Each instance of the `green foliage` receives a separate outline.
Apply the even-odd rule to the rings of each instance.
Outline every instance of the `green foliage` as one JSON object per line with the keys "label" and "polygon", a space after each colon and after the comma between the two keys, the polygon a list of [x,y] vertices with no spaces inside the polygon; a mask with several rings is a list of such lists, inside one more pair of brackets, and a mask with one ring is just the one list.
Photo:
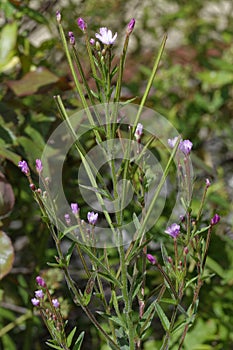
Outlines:
{"label": "green foliage", "polygon": [[[131,55],[125,66],[126,77],[123,81],[125,95],[141,95],[141,81],[150,76],[148,65],[152,66],[154,52],[144,53],[142,49],[160,41],[162,32],[168,31],[168,39],[174,27],[183,35],[183,41],[174,47],[166,49],[166,53],[153,86],[154,90],[149,97],[148,105],[157,110],[168,118],[185,137],[193,140],[196,155],[193,159],[197,180],[210,177],[213,183],[207,195],[207,206],[202,218],[207,221],[207,212],[214,212],[217,207],[225,219],[213,235],[210,247],[210,256],[207,260],[206,283],[201,292],[200,298],[205,302],[199,305],[199,316],[186,338],[183,348],[192,350],[211,349],[229,349],[233,343],[233,329],[231,320],[233,268],[232,247],[232,187],[230,182],[232,170],[232,81],[232,28],[230,24],[231,12],[207,18],[200,16],[204,7],[217,5],[215,1],[197,1],[193,2],[167,1],[163,7],[151,0],[146,7],[138,4],[141,16],[136,25],[134,44]],[[62,291],[63,285],[56,272],[48,268],[47,261],[53,262],[55,253],[50,241],[46,224],[41,223],[37,206],[32,201],[32,194],[16,166],[21,158],[27,158],[33,169],[35,159],[39,158],[49,135],[60,121],[52,97],[59,92],[64,96],[65,106],[71,111],[82,106],[74,97],[67,66],[64,61],[60,43],[55,26],[55,9],[50,7],[44,11],[41,1],[39,10],[32,9],[30,0],[24,7],[13,1],[4,1],[2,5],[6,20],[1,22],[0,49],[0,72],[1,76],[0,107],[0,164],[1,170],[13,187],[17,200],[11,215],[2,219],[2,229],[8,233],[15,248],[16,260],[12,273],[4,277],[0,286],[4,290],[0,318],[1,329],[11,323],[11,328],[1,337],[0,344],[4,350],[31,349],[33,343],[35,349],[43,349],[42,338],[48,338],[42,325],[34,316],[21,323],[13,322],[32,307],[30,301],[34,287],[34,279],[40,270],[44,270],[46,277],[50,274],[52,288]],[[63,13],[64,27],[73,30],[77,36],[81,36],[76,25],[76,16],[91,17],[93,29],[101,25],[112,25],[119,33],[129,18],[125,17],[127,1],[100,1],[97,7],[95,1],[88,1],[78,7],[71,1]],[[145,350],[160,349],[162,332],[161,325],[166,329],[169,325],[163,314],[166,309],[165,300],[172,300],[169,294],[157,308],[156,319],[152,324],[154,333],[148,332],[146,315],[149,319],[156,310],[152,307],[147,309],[141,322]],[[79,350],[83,340],[83,348],[103,348],[103,342],[91,329],[86,337],[82,332],[72,349]],[[105,283],[122,285],[113,272],[109,273],[103,261],[99,261],[90,250],[83,250],[96,264]],[[39,44],[29,36],[34,26],[46,29],[54,36]],[[148,293],[162,282],[154,271],[149,271]],[[65,182],[70,182],[69,198],[75,200],[75,180],[71,171],[66,174]],[[129,349],[123,327],[117,335],[122,348]],[[159,237],[166,217],[166,209],[161,218],[161,223],[152,233],[153,237]],[[78,275],[84,290],[88,280],[81,266]],[[200,203],[197,197],[193,202],[194,220]],[[166,238],[159,238],[166,243],[168,256],[173,250]],[[80,160],[71,155],[67,169]],[[11,257],[7,272],[10,272],[13,256],[12,243],[9,246]],[[78,331],[88,321],[79,316]],[[110,263],[116,266],[116,255],[113,251],[110,255]],[[192,284],[186,288],[187,299],[191,298]],[[195,234],[206,236],[205,228],[200,228]],[[226,23],[223,27],[218,25],[221,15]],[[74,326],[67,337],[72,340],[75,330]],[[179,331],[174,336],[174,349],[176,348]],[[140,224],[134,216],[135,225],[140,230]],[[196,183],[195,191],[199,194],[200,189]],[[133,256],[141,253],[136,248]],[[75,266],[76,261],[71,260],[71,266]],[[169,3],[176,9],[169,10]],[[130,16],[137,16],[137,9]],[[150,42],[146,42],[146,32]],[[82,42],[79,49],[82,54]],[[184,322],[182,314],[180,323]],[[1,265],[1,273],[5,274]],[[156,241],[155,248],[160,244]]]}

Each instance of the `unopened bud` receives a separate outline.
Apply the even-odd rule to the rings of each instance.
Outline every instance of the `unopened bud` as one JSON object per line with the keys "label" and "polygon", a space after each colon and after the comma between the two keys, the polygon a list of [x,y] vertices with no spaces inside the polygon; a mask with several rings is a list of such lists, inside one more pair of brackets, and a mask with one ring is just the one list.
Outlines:
{"label": "unopened bud", "polygon": [[173,264],[173,259],[169,256],[167,259],[167,261],[171,264]]}
{"label": "unopened bud", "polygon": [[135,24],[135,20],[136,19],[132,18],[129,23],[127,27],[126,33],[128,34],[126,35],[130,35],[134,28]]}
{"label": "unopened bud", "polygon": [[61,21],[61,15],[60,11],[56,11],[56,18],[58,23],[62,22]]}
{"label": "unopened bud", "polygon": [[35,185],[32,183],[29,185],[32,191],[35,191],[36,189]]}

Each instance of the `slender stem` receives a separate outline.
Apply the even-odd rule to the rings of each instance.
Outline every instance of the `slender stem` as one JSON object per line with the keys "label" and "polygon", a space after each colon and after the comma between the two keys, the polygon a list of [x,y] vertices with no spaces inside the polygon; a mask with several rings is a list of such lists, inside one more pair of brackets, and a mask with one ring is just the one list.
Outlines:
{"label": "slender stem", "polygon": [[212,230],[212,227],[214,226],[210,225],[210,227],[209,227],[206,240],[205,249],[203,260],[201,266],[202,272],[204,269],[207,257],[207,255],[209,247]]}
{"label": "slender stem", "polygon": [[131,319],[131,310],[132,312],[131,304],[129,301],[128,287],[127,272],[127,267],[125,261],[125,254],[124,250],[122,233],[120,230],[119,235],[119,252],[121,268],[122,286],[122,293],[125,305],[126,320],[128,328],[129,348],[130,350],[134,350],[135,349],[134,342],[134,332],[133,323]]}

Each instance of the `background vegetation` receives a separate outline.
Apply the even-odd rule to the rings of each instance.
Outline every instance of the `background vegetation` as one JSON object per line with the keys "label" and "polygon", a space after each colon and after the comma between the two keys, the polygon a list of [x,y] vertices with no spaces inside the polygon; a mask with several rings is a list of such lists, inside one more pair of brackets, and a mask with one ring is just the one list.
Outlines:
{"label": "background vegetation", "polygon": [[[118,48],[122,40],[126,24],[132,17],[136,17],[136,25],[132,38],[124,76],[124,95],[122,99],[136,96],[140,99],[155,53],[164,32],[168,32],[168,41],[163,59],[147,105],[168,118],[185,138],[189,138],[194,144],[195,191],[199,191],[206,177],[210,178],[212,185],[208,193],[207,218],[217,210],[221,217],[221,223],[217,228],[212,239],[207,267],[212,276],[206,282],[202,290],[198,317],[185,342],[185,350],[233,349],[233,326],[231,321],[233,312],[233,254],[232,210],[233,182],[233,143],[232,138],[233,116],[233,64],[233,28],[230,24],[232,20],[233,4],[229,1],[199,0],[195,1],[151,0],[142,1],[105,0],[93,1],[1,1],[0,26],[0,172],[0,254],[3,254],[4,241],[14,252],[14,261],[11,269],[11,256],[6,267],[1,267],[0,308],[0,349],[8,350],[23,349],[46,349],[44,343],[48,336],[40,319],[32,313],[31,299],[35,286],[35,277],[41,271],[57,294],[63,297],[63,308],[72,325],[76,324],[79,330],[88,329],[83,348],[107,349],[88,322],[73,305],[67,291],[60,271],[48,268],[47,261],[54,262],[54,248],[33,198],[26,179],[16,166],[21,158],[26,159],[33,168],[35,159],[39,158],[48,137],[60,121],[53,98],[56,93],[61,95],[68,110],[72,112],[81,106],[73,90],[73,86],[56,27],[55,12],[60,8],[66,31],[72,30],[80,42],[78,47],[84,61],[85,55],[81,34],[75,20],[81,15],[89,24],[89,30],[94,32],[101,26],[107,26],[118,33]],[[155,319],[152,333],[147,336],[144,346],[145,350],[159,349],[161,337],[159,321]],[[73,173],[68,171],[75,163],[75,158],[71,153],[64,181],[67,185],[67,195],[71,200],[78,201],[72,195],[75,185]],[[83,278],[78,263],[73,260],[74,278]],[[158,283],[155,272],[149,272],[151,287]],[[151,248],[157,251],[159,247],[159,239]],[[157,227],[157,232],[163,232],[163,227]],[[88,77],[90,67],[85,67]],[[116,60],[118,51],[116,46]]]}

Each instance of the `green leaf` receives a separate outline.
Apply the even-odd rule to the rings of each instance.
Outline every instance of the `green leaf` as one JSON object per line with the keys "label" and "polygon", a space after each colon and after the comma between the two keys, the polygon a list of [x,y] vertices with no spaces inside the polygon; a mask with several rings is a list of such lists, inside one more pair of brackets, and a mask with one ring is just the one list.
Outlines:
{"label": "green leaf", "polygon": [[26,15],[35,21],[41,24],[48,24],[48,21],[45,16],[44,16],[39,12],[38,11],[26,6],[22,6],[21,9],[22,13]]}
{"label": "green leaf", "polygon": [[70,262],[70,261],[74,248],[76,244],[77,243],[73,242],[68,250],[67,255],[66,253],[65,260],[68,267]]}
{"label": "green leaf", "polygon": [[11,161],[11,162],[17,166],[18,166],[18,164],[21,159],[21,157],[13,152],[7,149],[7,146],[1,138],[0,141],[0,157],[3,159],[7,159]]}
{"label": "green leaf", "polygon": [[70,347],[72,343],[73,338],[76,331],[77,327],[74,327],[74,328],[70,333],[67,338],[67,346]]}
{"label": "green leaf", "polygon": [[143,315],[143,316],[139,323],[139,329],[138,331],[140,335],[140,337],[143,337],[143,335],[145,332],[149,327],[154,316],[155,310],[156,310],[155,305],[157,302],[157,300],[154,300],[150,306],[148,307]]}
{"label": "green leaf", "polygon": [[122,286],[120,282],[111,272],[100,260],[97,256],[94,255],[88,247],[80,244],[80,248],[88,255],[91,260],[95,261],[95,262],[97,265],[98,266],[108,274],[109,278],[111,278],[114,284],[120,288],[122,288]]}
{"label": "green leaf", "polygon": [[155,306],[158,316],[161,322],[163,327],[166,332],[168,331],[170,327],[170,323],[168,319],[160,305],[157,303],[156,302]]}
{"label": "green leaf", "polygon": [[101,311],[97,311],[98,314],[100,315],[105,319],[110,320],[116,324],[116,325],[120,326],[124,329],[127,330],[127,326],[128,327],[126,322],[123,317],[120,318],[116,316],[109,315]]}
{"label": "green leaf", "polygon": [[139,230],[141,226],[141,225],[136,214],[134,212],[133,215],[133,221],[137,231],[138,230]]}
{"label": "green leaf", "polygon": [[226,272],[216,261],[209,257],[207,257],[206,265],[213,271],[222,278],[224,279],[225,277]]}
{"label": "green leaf", "polygon": [[197,77],[203,82],[203,85],[204,89],[209,89],[209,88],[213,89],[216,88],[220,88],[225,85],[230,84],[233,82],[233,73],[231,73],[227,71],[205,71],[203,72],[197,73]]}
{"label": "green leaf", "polygon": [[53,340],[50,340],[45,343],[45,344],[52,348],[59,350],[63,350],[63,348],[57,345],[56,345],[49,342]]}
{"label": "green leaf", "polygon": [[75,344],[72,350],[80,350],[81,348],[81,347],[84,337],[85,332],[83,332],[85,331],[81,332],[78,338],[75,343]]}
{"label": "green leaf", "polygon": [[38,147],[43,151],[44,147],[45,147],[45,143],[44,139],[40,133],[35,129],[29,125],[24,130],[27,135],[32,139],[37,146]]}
{"label": "green leaf", "polygon": [[59,79],[58,77],[47,69],[46,68],[43,68],[32,71],[23,76],[21,79],[17,80],[8,81],[7,84],[13,91],[18,97],[27,96],[35,94],[41,87],[52,84],[57,83]]}
{"label": "green leaf", "polygon": [[98,193],[102,194],[102,195],[110,200],[112,200],[112,195],[111,197],[110,193],[105,190],[98,188],[90,186],[83,185],[79,183],[79,186],[83,188],[87,189],[96,193]]}
{"label": "green leaf", "polygon": [[7,180],[4,175],[0,172],[0,218],[5,216],[6,215],[13,209],[15,201],[14,193],[11,185]]}
{"label": "green leaf", "polygon": [[208,231],[209,227],[210,229],[210,224],[209,226],[203,228],[195,232],[194,236],[198,235],[207,231]]}
{"label": "green leaf", "polygon": [[6,275],[9,273],[12,267],[14,258],[14,251],[11,240],[10,239],[5,232],[1,231],[0,232],[0,280]]}
{"label": "green leaf", "polygon": [[4,71],[10,63],[11,59],[13,59],[16,44],[17,38],[17,21],[16,21],[9,23],[4,26],[1,31],[0,38],[0,72]]}
{"label": "green leaf", "polygon": [[115,284],[115,280],[116,279],[112,278],[112,276],[108,274],[110,273],[106,273],[99,271],[98,271],[98,275],[99,275],[104,279],[109,282]]}

